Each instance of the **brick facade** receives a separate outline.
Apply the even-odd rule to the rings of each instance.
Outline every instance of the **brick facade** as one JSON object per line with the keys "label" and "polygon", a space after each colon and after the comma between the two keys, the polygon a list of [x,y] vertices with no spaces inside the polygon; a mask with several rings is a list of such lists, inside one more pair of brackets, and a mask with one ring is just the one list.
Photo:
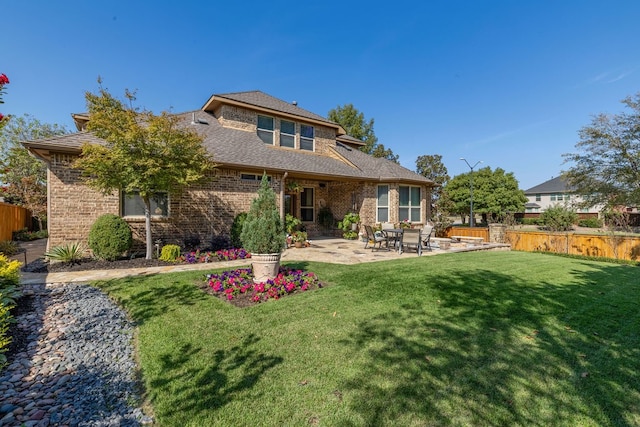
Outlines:
{"label": "brick facade", "polygon": [[[214,236],[228,236],[235,216],[242,212],[248,212],[252,201],[256,197],[260,182],[240,179],[242,171],[218,168],[201,183],[180,191],[172,192],[169,197],[169,218],[152,218],[153,240],[161,239],[164,244],[171,243],[183,245],[185,238],[196,236],[204,243],[209,241]],[[76,241],[86,243],[91,226],[99,216],[106,213],[121,215],[120,197],[116,193],[104,196],[83,184],[78,170],[72,168],[73,156],[62,154],[53,154],[49,170],[49,246],[53,247]],[[318,210],[324,206],[328,206],[338,221],[348,212],[357,212],[365,224],[376,224],[377,184],[358,182],[334,182],[294,179],[300,186],[314,189],[314,218],[317,218]],[[145,247],[144,217],[124,217],[132,229],[136,251]],[[389,213],[391,222],[398,222],[398,184],[389,183]],[[310,237],[315,237],[331,231],[323,230],[315,221],[303,223]],[[272,175],[272,188],[280,196],[282,175]],[[300,218],[300,198],[294,192],[294,215]],[[422,215],[425,223],[428,213],[423,204]]]}

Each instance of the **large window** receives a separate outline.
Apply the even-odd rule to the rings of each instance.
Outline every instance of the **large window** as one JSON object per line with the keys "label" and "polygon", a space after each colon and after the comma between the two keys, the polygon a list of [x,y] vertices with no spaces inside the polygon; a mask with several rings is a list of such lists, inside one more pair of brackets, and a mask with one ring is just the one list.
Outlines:
{"label": "large window", "polygon": [[314,127],[312,126],[301,124],[300,127],[300,149],[304,150],[313,151],[314,149]]}
{"label": "large window", "polygon": [[[122,192],[122,215],[125,217],[137,217],[145,215],[144,203],[138,192],[126,194]],[[152,217],[168,217],[168,193],[160,193],[150,199],[150,211]]]}
{"label": "large window", "polygon": [[294,148],[295,146],[295,123],[289,121],[281,120],[280,125],[280,146]]}
{"label": "large window", "polygon": [[420,222],[421,218],[421,212],[420,203],[421,199],[419,187],[407,186],[399,186],[399,220],[401,221],[408,220],[412,222]]}
{"label": "large window", "polygon": [[377,188],[377,222],[389,222],[389,185],[379,185]]}
{"label": "large window", "polygon": [[274,144],[274,119],[271,117],[258,115],[258,120],[257,133],[260,138],[264,143],[272,145]]}
{"label": "large window", "polygon": [[541,194],[535,194],[535,201],[541,201]]}
{"label": "large window", "polygon": [[300,195],[301,215],[301,220],[307,222],[313,222],[315,217],[314,212],[314,188],[303,188],[303,189]]}

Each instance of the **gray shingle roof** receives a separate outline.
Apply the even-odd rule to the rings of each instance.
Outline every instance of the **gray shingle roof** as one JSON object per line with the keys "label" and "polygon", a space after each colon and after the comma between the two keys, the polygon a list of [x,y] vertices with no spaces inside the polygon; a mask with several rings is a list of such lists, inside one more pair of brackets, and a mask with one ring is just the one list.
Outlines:
{"label": "gray shingle roof", "polygon": [[[375,158],[356,149],[338,143],[335,149],[335,157],[299,150],[280,148],[264,144],[255,132],[223,127],[212,114],[201,110],[177,114],[182,125],[192,127],[204,137],[204,145],[213,156],[214,161],[222,166],[252,169],[261,169],[269,171],[294,172],[327,180],[336,179],[346,179],[424,184],[431,185],[432,181],[395,163],[382,158]],[[84,142],[97,143],[105,142],[86,132],[80,132],[42,140],[22,142],[29,148],[68,152],[79,152]],[[342,156],[346,161],[335,158]]]}
{"label": "gray shingle roof", "polygon": [[337,123],[331,121],[326,118],[299,107],[291,103],[286,102],[260,91],[253,91],[239,92],[213,95],[211,99],[220,98],[231,100],[254,106],[265,108],[276,111],[318,121],[324,122],[334,127],[339,127]]}
{"label": "gray shingle roof", "polygon": [[558,176],[533,187],[527,190],[525,190],[525,194],[532,194],[555,193],[561,193],[573,191],[562,178],[561,176]]}

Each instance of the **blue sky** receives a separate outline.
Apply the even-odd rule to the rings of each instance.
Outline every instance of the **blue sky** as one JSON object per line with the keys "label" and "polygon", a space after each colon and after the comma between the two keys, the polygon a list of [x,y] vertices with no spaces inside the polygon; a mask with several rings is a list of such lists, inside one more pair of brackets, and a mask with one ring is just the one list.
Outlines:
{"label": "blue sky", "polygon": [[624,109],[619,100],[640,91],[640,2],[635,0],[442,1],[386,2],[356,1],[271,1],[183,2],[114,0],[106,2],[82,1],[4,0],[2,8],[0,71],[11,79],[0,112],[17,115],[27,113],[44,122],[61,124],[73,129],[70,113],[85,111],[84,91],[96,91],[98,75],[113,94],[121,97],[125,88],[137,89],[138,105],[158,113],[164,110],[179,112],[200,108],[211,94],[258,89],[324,116],[331,108],[350,103],[375,122],[374,129],[379,141],[399,155],[401,164],[414,171],[417,156],[440,153],[451,177],[469,170],[460,157],[514,173],[524,190],[557,175],[565,166],[561,154],[573,151],[580,128],[590,123],[591,116],[601,112],[618,113]]}

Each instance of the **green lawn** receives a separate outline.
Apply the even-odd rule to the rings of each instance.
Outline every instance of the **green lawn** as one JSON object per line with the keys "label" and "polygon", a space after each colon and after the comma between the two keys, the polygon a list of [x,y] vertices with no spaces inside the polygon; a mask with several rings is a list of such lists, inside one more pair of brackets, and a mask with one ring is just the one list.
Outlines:
{"label": "green lawn", "polygon": [[640,426],[640,269],[634,267],[520,252],[474,252],[353,265],[302,263],[293,265],[316,272],[327,287],[242,310],[204,293],[195,283],[202,279],[202,272],[122,279],[97,284],[123,305],[139,324],[138,349],[143,379],[158,423],[163,426],[487,426]]}

